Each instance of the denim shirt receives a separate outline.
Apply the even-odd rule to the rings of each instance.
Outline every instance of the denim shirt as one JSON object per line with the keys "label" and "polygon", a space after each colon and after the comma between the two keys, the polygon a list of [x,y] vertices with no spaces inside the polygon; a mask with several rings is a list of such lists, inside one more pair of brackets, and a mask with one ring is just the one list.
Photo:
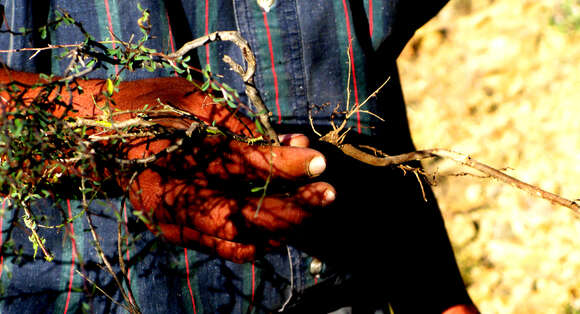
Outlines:
{"label": "denim shirt", "polygon": [[[238,30],[249,43],[257,59],[256,85],[271,112],[275,128],[288,129],[308,127],[311,114],[316,128],[328,130],[331,113],[336,107],[361,103],[390,76],[390,81],[379,97],[371,98],[365,108],[383,118],[384,122],[371,115],[359,114],[348,121],[355,135],[367,138],[384,151],[392,153],[410,151],[413,147],[408,129],[395,61],[398,55],[415,30],[436,14],[446,1],[353,0],[313,1],[287,0],[266,1],[246,0],[167,1],[141,0],[140,5],[150,11],[152,30],[147,46],[166,53],[174,51],[188,41],[215,31]],[[91,212],[103,248],[120,277],[117,246],[119,240],[126,267],[134,298],[144,313],[217,313],[268,312],[290,307],[308,287],[333,287],[348,279],[348,274],[337,277],[330,266],[291,246],[272,251],[253,263],[237,264],[191,249],[169,245],[148,232],[131,213],[131,207],[120,199],[92,201]],[[51,262],[45,262],[39,252],[36,257],[20,218],[22,213],[13,208],[8,211],[9,198],[3,201],[4,215],[0,221],[2,248],[0,275],[0,309],[2,313],[124,312],[123,308],[94,288],[92,281],[119,302],[123,302],[111,275],[102,269],[85,218],[75,219],[64,228],[40,230],[56,259]],[[66,59],[58,60],[62,50],[52,49],[35,55],[33,51],[14,51],[20,48],[77,43],[85,39],[76,27],[64,26],[50,31],[45,39],[37,34],[17,36],[18,29],[38,27],[55,18],[55,10],[65,10],[98,40],[117,38],[126,41],[141,34],[137,21],[141,15],[136,1],[108,0],[1,0],[5,17],[0,28],[0,61],[15,70],[62,74],[68,63]],[[239,49],[231,43],[219,42],[199,48],[193,55],[191,64],[202,68],[209,64],[213,73],[244,95],[242,82],[221,59],[227,54],[243,65]],[[82,212],[79,199],[58,203],[46,200],[35,205],[35,214],[44,217],[43,225],[55,225]],[[126,80],[171,75],[167,72],[125,71],[121,76]],[[104,78],[119,70],[110,64],[107,69],[99,69],[89,76]],[[349,303],[345,301],[321,310],[329,311]],[[121,236],[118,240],[118,219],[122,222]]]}

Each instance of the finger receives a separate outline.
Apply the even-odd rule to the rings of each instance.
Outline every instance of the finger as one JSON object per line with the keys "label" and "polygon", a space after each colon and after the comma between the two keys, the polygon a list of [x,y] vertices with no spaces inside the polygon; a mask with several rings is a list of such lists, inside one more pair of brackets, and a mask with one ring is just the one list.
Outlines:
{"label": "finger", "polygon": [[237,263],[244,263],[254,260],[256,253],[256,249],[255,245],[229,241],[205,234],[193,229],[182,225],[168,224],[161,224],[163,223],[157,225],[158,229],[158,233],[171,243],[186,247],[200,248],[205,249],[221,257]]}
{"label": "finger", "polygon": [[284,231],[302,223],[307,218],[311,216],[313,209],[327,206],[333,202],[335,198],[336,191],[329,183],[319,182],[306,185],[301,187],[291,196],[283,197],[269,196],[262,198],[253,198],[247,205],[242,208],[242,213],[248,224],[274,232]]}
{"label": "finger", "polygon": [[224,196],[223,192],[202,187],[189,180],[181,180],[173,178],[165,178],[159,173],[151,169],[146,169],[137,176],[130,188],[129,195],[131,201],[136,210],[140,210],[146,213],[150,213],[151,219],[158,223],[171,224],[178,224],[193,227],[200,232],[228,240],[234,239],[238,234],[232,215],[238,212],[238,204],[236,200]]}
{"label": "finger", "polygon": [[286,146],[299,147],[309,147],[310,142],[308,137],[302,134],[295,133],[293,134],[283,134],[279,135],[279,139],[282,145]]}
{"label": "finger", "polygon": [[[123,82],[120,87],[119,93],[115,93],[113,98],[117,108],[130,112],[135,112],[147,105],[149,110],[154,109],[164,109],[164,105],[170,105],[193,115],[209,124],[225,128],[235,133],[253,137],[257,135],[253,121],[242,115],[237,110],[233,110],[226,105],[215,102],[212,95],[199,89],[195,85],[183,78],[175,77],[171,78],[157,78]],[[164,126],[183,129],[187,129],[193,121],[187,117],[164,112],[152,115],[155,122]],[[125,120],[135,116],[135,114],[116,115],[116,119]]]}
{"label": "finger", "polygon": [[[254,145],[238,141],[228,140],[219,136],[208,136],[198,145],[191,147],[191,153],[185,153],[174,152],[166,156],[160,157],[154,162],[159,166],[179,172],[183,174],[192,170],[227,179],[233,175],[242,175],[249,179],[256,179],[277,178],[294,180],[301,178],[319,176],[326,168],[326,161],[323,154],[313,149],[302,147]],[[160,154],[174,144],[171,140],[162,139],[160,140],[144,140],[136,141],[128,148],[127,159],[144,159],[156,154]],[[296,141],[303,144],[305,139],[298,137]]]}
{"label": "finger", "polygon": [[268,177],[294,180],[307,177],[315,177],[321,174],[326,168],[326,161],[323,155],[318,151],[308,148],[301,147],[252,145],[236,141],[232,141],[229,146],[232,153],[227,154],[223,170],[231,174],[244,174],[251,178],[254,176],[264,179]]}

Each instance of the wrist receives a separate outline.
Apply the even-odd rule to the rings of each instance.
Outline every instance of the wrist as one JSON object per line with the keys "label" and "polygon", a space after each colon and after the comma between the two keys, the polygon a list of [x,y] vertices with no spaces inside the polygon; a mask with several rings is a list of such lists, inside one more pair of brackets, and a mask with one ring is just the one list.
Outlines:
{"label": "wrist", "polygon": [[[38,74],[26,72],[12,71],[5,67],[0,67],[0,114],[9,110],[14,110],[15,97],[22,101],[25,106],[29,105],[41,92],[41,88],[31,88],[35,85],[41,83],[49,83],[50,81],[43,78]],[[74,90],[72,93],[64,92],[60,94],[62,103],[67,105],[61,105],[55,104],[50,110],[52,114],[59,116],[63,115],[89,117],[101,114],[102,112],[96,105],[101,97],[104,84],[102,80],[78,80],[77,82],[84,92],[82,94]],[[16,84],[23,93],[15,92],[7,92],[8,85],[13,83]],[[54,101],[59,93],[55,89],[48,97],[48,101]],[[74,111],[67,110],[68,104],[73,106]],[[53,79],[58,81],[58,78]]]}

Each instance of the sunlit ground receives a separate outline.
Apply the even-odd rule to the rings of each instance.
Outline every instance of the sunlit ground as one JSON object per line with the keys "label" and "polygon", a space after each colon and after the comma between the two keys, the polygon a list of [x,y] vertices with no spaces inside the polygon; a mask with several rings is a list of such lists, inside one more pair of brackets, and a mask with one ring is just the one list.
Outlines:
{"label": "sunlit ground", "polygon": [[[580,30],[574,31],[574,20],[580,17],[580,6],[574,6],[575,0],[451,0],[438,17],[420,30],[405,50],[399,62],[413,136],[418,148],[446,148],[470,154],[473,158],[499,168],[507,168],[509,174],[571,199],[580,198]],[[580,313],[580,216],[574,216],[569,209],[561,208],[493,180],[461,176],[439,177],[438,185],[434,187],[471,296],[484,313]],[[425,167],[440,174],[459,173],[466,171],[446,162],[424,162]],[[564,7],[567,3],[573,5],[569,11]]]}

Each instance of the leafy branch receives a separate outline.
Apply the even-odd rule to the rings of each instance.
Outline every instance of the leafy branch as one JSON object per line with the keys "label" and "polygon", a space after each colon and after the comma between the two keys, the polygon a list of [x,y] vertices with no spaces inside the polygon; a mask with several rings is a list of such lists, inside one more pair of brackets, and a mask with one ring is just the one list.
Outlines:
{"label": "leafy branch", "polygon": [[[64,219],[64,223],[54,226],[41,226],[50,229],[61,228],[84,214],[93,239],[94,247],[105,270],[111,275],[125,302],[121,304],[97,286],[97,290],[131,313],[139,313],[140,309],[134,300],[128,280],[124,262],[120,260],[123,279],[115,273],[100,244],[99,237],[91,218],[87,193],[105,193],[101,188],[96,165],[102,162],[113,162],[127,169],[135,169],[131,166],[146,167],[158,159],[179,149],[194,133],[199,136],[215,134],[250,143],[267,141],[273,145],[279,145],[278,137],[268,121],[269,114],[254,84],[255,58],[247,42],[236,32],[217,32],[188,43],[176,52],[168,55],[146,47],[150,35],[149,11],[140,8],[142,15],[138,22],[142,35],[141,39],[124,41],[114,36],[111,40],[97,41],[75,20],[65,11],[58,11],[56,20],[37,30],[26,30],[14,35],[24,35],[38,30],[44,38],[49,31],[64,25],[73,25],[81,31],[85,39],[82,43],[0,51],[5,52],[33,51],[32,59],[42,51],[53,49],[63,49],[61,57],[70,60],[62,77],[42,75],[39,82],[32,84],[13,82],[0,85],[0,116],[0,193],[13,199],[13,208],[24,208],[23,222],[30,231],[30,240],[36,253],[39,248],[47,260],[52,260],[52,255],[43,238],[37,233],[38,226],[32,207],[35,201],[44,198],[58,199],[69,197],[70,190],[63,192],[59,187],[68,185],[72,182],[78,186],[82,203],[82,215]],[[223,103],[233,111],[243,105],[235,90],[215,79],[209,69],[201,70],[189,66],[187,52],[214,41],[231,41],[241,49],[246,66],[241,66],[227,56],[223,58],[244,81],[246,93],[253,107],[257,128],[264,131],[263,135],[256,138],[245,137],[200,120],[193,115],[170,104],[160,102],[154,107],[131,111],[118,111],[110,109],[114,107],[113,96],[121,85],[121,72],[142,69],[150,72],[160,69],[165,69],[186,77],[193,84],[213,98],[215,103]],[[100,117],[69,117],[69,113],[75,113],[72,105],[73,93],[80,95],[84,92],[80,82],[90,73],[108,64],[119,66],[119,70],[104,81],[104,92],[99,96],[105,99]],[[141,159],[124,159],[115,156],[114,152],[100,149],[105,145],[114,150],[127,141],[140,138],[155,138],[160,136],[173,137],[175,141],[163,151]],[[162,117],[177,117],[190,121],[188,130],[177,130],[157,124]],[[200,87],[192,79],[192,71],[202,72],[206,81]],[[120,121],[115,117],[130,114],[133,118]],[[77,270],[87,281],[91,282],[86,276]],[[221,98],[214,97],[219,93]]]}

